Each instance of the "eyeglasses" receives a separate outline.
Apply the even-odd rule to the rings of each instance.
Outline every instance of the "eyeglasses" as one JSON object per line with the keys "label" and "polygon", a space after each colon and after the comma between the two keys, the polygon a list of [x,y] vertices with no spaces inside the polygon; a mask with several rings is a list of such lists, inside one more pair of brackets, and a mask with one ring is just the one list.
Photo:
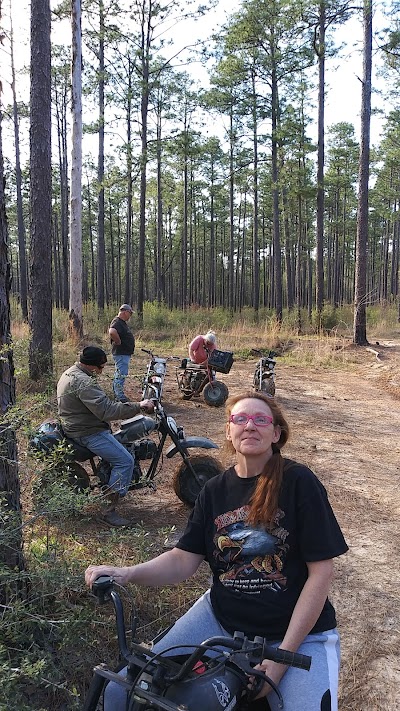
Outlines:
{"label": "eyeglasses", "polygon": [[244,426],[248,424],[249,420],[252,420],[254,424],[259,427],[266,427],[273,423],[273,417],[259,413],[254,415],[250,415],[246,413],[236,413],[229,416],[229,422],[238,425]]}

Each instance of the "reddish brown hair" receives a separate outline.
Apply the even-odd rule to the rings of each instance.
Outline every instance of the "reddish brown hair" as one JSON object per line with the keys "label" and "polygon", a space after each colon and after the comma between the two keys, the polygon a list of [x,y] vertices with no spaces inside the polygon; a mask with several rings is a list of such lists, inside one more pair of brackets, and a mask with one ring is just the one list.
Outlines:
{"label": "reddish brown hair", "polygon": [[[229,397],[226,403],[227,421],[234,406],[243,399],[257,399],[267,404],[273,417],[273,424],[280,427],[280,436],[278,442],[272,444],[273,455],[266,464],[258,480],[256,488],[250,501],[250,510],[247,522],[252,525],[271,525],[277,513],[279,495],[282,483],[284,463],[281,453],[281,449],[286,443],[289,437],[289,426],[280,407],[274,398],[257,391],[247,391],[241,394]],[[225,447],[230,452],[235,451],[231,441],[227,441]]]}

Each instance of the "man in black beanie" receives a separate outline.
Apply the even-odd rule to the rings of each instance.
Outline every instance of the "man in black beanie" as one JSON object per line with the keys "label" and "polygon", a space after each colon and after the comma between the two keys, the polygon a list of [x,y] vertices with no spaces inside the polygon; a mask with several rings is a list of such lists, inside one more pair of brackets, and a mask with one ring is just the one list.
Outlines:
{"label": "man in black beanie", "polygon": [[95,346],[88,346],[83,349],[78,361],[63,373],[58,382],[57,389],[58,411],[65,434],[111,464],[111,472],[108,486],[110,503],[102,517],[105,522],[113,526],[129,525],[129,521],[119,516],[115,509],[117,504],[127,492],[132,478],[134,466],[134,457],[111,435],[110,421],[130,418],[142,412],[150,414],[155,410],[151,400],[144,400],[139,403],[127,402],[115,402],[110,400],[97,381],[97,376],[101,374],[108,358],[104,350]]}

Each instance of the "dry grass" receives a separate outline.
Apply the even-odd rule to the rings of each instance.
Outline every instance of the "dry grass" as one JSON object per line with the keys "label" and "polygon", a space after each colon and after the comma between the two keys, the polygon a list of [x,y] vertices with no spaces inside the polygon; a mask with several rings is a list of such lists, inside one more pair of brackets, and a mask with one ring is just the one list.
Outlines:
{"label": "dry grass", "polygon": [[[146,360],[139,347],[152,348],[161,355],[185,355],[188,342],[193,335],[214,324],[220,348],[237,354],[238,388],[251,371],[252,362],[246,362],[252,348],[271,348],[282,354],[277,363],[287,375],[287,407],[295,405],[291,414],[296,429],[296,416],[304,417],[304,404],[316,403],[316,410],[308,419],[314,425],[306,430],[310,441],[304,444],[304,431],[297,433],[296,450],[301,445],[301,458],[314,468],[319,466],[339,520],[352,527],[352,547],[360,536],[360,518],[367,530],[375,525],[370,519],[374,515],[369,497],[358,496],[337,477],[337,468],[331,459],[357,444],[349,424],[345,445],[326,446],[326,455],[321,453],[318,435],[326,403],[336,406],[334,419],[340,420],[340,409],[349,405],[347,392],[331,396],[332,387],[326,374],[341,371],[381,386],[382,390],[400,398],[400,362],[389,342],[375,347],[380,353],[380,360],[365,349],[353,346],[347,323],[328,334],[298,336],[290,326],[279,327],[270,317],[256,325],[244,316],[236,321],[213,321],[211,312],[202,313],[190,313],[190,323],[165,323],[165,328],[148,326],[137,335],[137,353],[130,369],[131,391],[137,391]],[[126,505],[131,506],[136,524],[128,533],[100,529],[95,517],[100,503],[94,500],[79,519],[66,518],[60,523],[49,523],[43,517],[27,524],[31,510],[30,487],[36,466],[27,453],[26,436],[21,429],[18,433],[21,477],[26,525],[25,545],[30,571],[43,594],[43,610],[48,596],[58,597],[66,609],[86,609],[88,634],[92,637],[91,645],[79,649],[80,639],[76,638],[77,656],[71,655],[69,685],[87,683],[92,664],[102,660],[113,663],[116,651],[113,615],[109,609],[95,609],[83,585],[82,572],[88,563],[114,560],[121,564],[130,564],[161,552],[173,521],[178,526],[186,515],[179,503],[168,501],[168,480],[155,492],[137,492]],[[398,591],[390,594],[379,586],[380,568],[365,560],[365,574],[368,584],[358,579],[360,561],[346,556],[338,561],[338,574],[333,594],[343,635],[343,662],[340,711],[395,711],[400,705],[392,701],[397,690],[389,672],[399,664],[398,649],[400,609]],[[35,424],[56,412],[55,383],[61,372],[73,363],[79,349],[68,337],[68,314],[58,313],[55,320],[54,377],[35,385],[30,382],[27,370],[28,327],[17,320],[12,324],[18,391],[18,409],[23,412],[25,423]],[[159,591],[134,590],[140,610],[139,638],[149,639],[182,613],[208,584],[208,568],[204,566],[190,583]],[[85,342],[96,342],[109,351],[105,320],[115,312],[111,310],[100,324],[92,313],[87,317],[88,333]],[[185,408],[183,422],[190,435],[204,410],[195,410],[190,402]],[[348,480],[352,482],[363,469],[354,467],[364,456],[365,442],[359,441],[359,452],[349,464]],[[325,376],[326,392],[323,396],[306,394],[318,374]],[[382,559],[390,558],[383,536],[377,533]],[[111,362],[106,370],[106,388],[110,387],[113,367]],[[373,344],[381,336],[371,330],[369,337]],[[206,408],[207,427],[211,427],[213,418]],[[48,579],[57,571],[60,577],[50,585]],[[57,703],[49,702],[46,709],[61,708]],[[215,431],[220,434],[220,420],[216,416]],[[396,329],[391,327],[390,336],[396,336]],[[333,464],[328,471],[324,462]],[[207,434],[215,439],[212,429]],[[347,463],[341,467],[347,472]],[[62,650],[68,656],[70,649]],[[235,378],[235,365],[231,374]]]}

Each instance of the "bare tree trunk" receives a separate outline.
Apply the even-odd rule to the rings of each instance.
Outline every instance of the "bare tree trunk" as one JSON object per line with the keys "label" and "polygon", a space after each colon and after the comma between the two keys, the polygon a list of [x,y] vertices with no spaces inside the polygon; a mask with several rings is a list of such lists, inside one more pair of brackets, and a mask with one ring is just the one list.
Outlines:
{"label": "bare tree trunk", "polygon": [[364,21],[363,79],[362,86],[361,127],[360,156],[359,163],[359,186],[356,245],[355,284],[354,319],[353,342],[358,345],[368,345],[366,330],[366,286],[368,231],[368,196],[370,143],[371,97],[372,51],[372,0],[364,0],[364,7],[363,11]]}
{"label": "bare tree trunk", "polygon": [[69,302],[69,273],[68,216],[68,197],[69,193],[68,176],[67,121],[66,117],[67,107],[67,90],[64,84],[61,87],[61,94],[58,86],[57,78],[54,79],[54,88],[56,109],[59,162],[60,190],[61,230],[61,248],[60,253],[62,261],[61,282],[61,307],[67,310]]}
{"label": "bare tree trunk", "polygon": [[51,44],[50,39],[51,27],[50,0],[31,0],[31,82],[30,101],[31,105],[30,146],[31,263],[30,268],[31,308],[30,316],[31,338],[29,353],[29,367],[30,377],[37,381],[41,376],[52,372],[53,363],[52,354],[52,284],[51,261],[52,197],[51,170]]}
{"label": "bare tree trunk", "polygon": [[16,179],[18,236],[20,275],[20,301],[23,320],[28,322],[28,297],[27,274],[26,247],[25,224],[24,226],[22,195],[22,178],[20,162],[20,145],[18,115],[18,106],[16,92],[16,83],[14,59],[14,41],[11,6],[11,0],[10,1],[10,21],[11,25],[10,38],[11,67],[12,75],[12,81],[11,85],[13,97],[13,111],[14,129],[16,164]]}
{"label": "bare tree trunk", "polygon": [[233,109],[231,106],[229,120],[230,118],[229,145],[229,200],[229,250],[228,273],[228,305],[229,309],[233,314],[234,308],[234,232],[235,228],[234,223],[234,211],[235,207],[234,200],[234,142],[233,119]]}
{"label": "bare tree trunk", "polygon": [[105,300],[104,296],[105,268],[105,248],[104,225],[105,219],[104,196],[104,136],[105,132],[104,121],[105,116],[104,91],[105,77],[104,54],[104,5],[103,0],[100,0],[99,7],[100,17],[99,40],[99,136],[98,159],[98,212],[97,271],[98,275],[97,282],[97,304],[99,309],[103,311]]}
{"label": "bare tree trunk", "polygon": [[156,150],[157,160],[157,226],[156,249],[156,294],[157,302],[160,306],[165,297],[162,286],[162,255],[163,233],[163,203],[162,180],[162,110],[160,101],[157,116],[157,146]]}
{"label": "bare tree trunk", "polygon": [[256,322],[258,319],[260,293],[259,272],[259,224],[258,173],[258,137],[257,114],[257,101],[255,79],[255,75],[252,71],[252,114],[253,146],[253,230],[252,260],[253,262],[253,285],[252,294],[253,306]]}
{"label": "bare tree trunk", "polygon": [[282,277],[281,254],[280,225],[279,213],[278,162],[278,139],[277,135],[278,127],[278,116],[279,110],[278,87],[277,78],[275,69],[272,70],[272,97],[271,101],[272,115],[272,181],[273,203],[273,218],[274,240],[274,265],[275,287],[275,306],[276,316],[278,323],[282,322],[283,315],[282,292]]}
{"label": "bare tree trunk", "polygon": [[[0,106],[0,341],[2,356],[0,360],[0,410],[1,414],[0,429],[0,528],[2,533],[0,547],[0,563],[9,569],[9,576],[2,576],[5,581],[0,588],[0,604],[7,604],[19,589],[18,574],[24,567],[22,547],[20,491],[18,472],[16,437],[12,425],[7,419],[7,412],[10,406],[15,405],[15,385],[13,356],[11,346],[10,306],[9,302],[10,284],[10,267],[8,251],[8,238],[5,205],[3,156],[2,149],[2,114]],[[0,4],[0,20],[1,18],[1,2]]]}
{"label": "bare tree trunk", "polygon": [[83,333],[82,300],[82,154],[82,55],[81,32],[81,0],[73,0],[72,5],[72,141],[71,176],[70,233],[70,291],[69,314],[69,326],[70,334],[79,341],[82,337]]}
{"label": "bare tree trunk", "polygon": [[324,136],[325,82],[325,39],[326,5],[325,0],[321,0],[319,12],[319,32],[317,53],[318,55],[319,77],[318,96],[318,153],[317,176],[317,212],[316,259],[316,306],[318,323],[318,327],[321,328],[321,316],[323,307],[324,287],[323,252],[324,230]]}
{"label": "bare tree trunk", "polygon": [[131,274],[133,270],[133,265],[131,261],[132,243],[132,200],[133,188],[132,165],[132,140],[131,136],[132,130],[132,118],[131,114],[132,110],[132,63],[130,57],[128,57],[128,98],[126,114],[127,126],[127,210],[126,242],[125,255],[125,271],[124,294],[124,301],[130,305],[132,302],[132,294],[133,292]]}
{"label": "bare tree trunk", "polygon": [[188,230],[188,203],[189,199],[188,190],[189,190],[188,183],[189,160],[188,153],[189,148],[188,131],[188,108],[185,101],[184,126],[184,144],[183,167],[183,208],[182,231],[181,266],[181,285],[180,289],[181,295],[180,302],[180,308],[186,309],[188,305],[187,284],[187,274]]}

